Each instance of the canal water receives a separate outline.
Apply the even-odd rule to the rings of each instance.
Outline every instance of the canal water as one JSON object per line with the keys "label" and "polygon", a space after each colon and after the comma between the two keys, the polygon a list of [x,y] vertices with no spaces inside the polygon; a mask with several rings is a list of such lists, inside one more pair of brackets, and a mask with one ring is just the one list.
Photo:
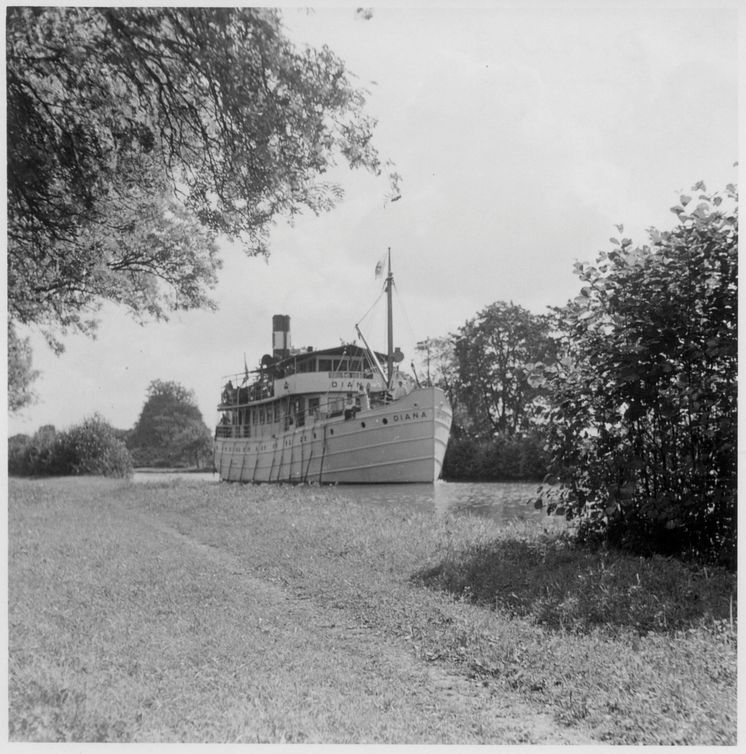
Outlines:
{"label": "canal water", "polygon": [[[537,483],[459,483],[439,481],[433,485],[420,484],[384,485],[348,485],[337,488],[346,496],[367,504],[400,509],[417,509],[423,511],[433,511],[440,516],[447,513],[481,517],[504,524],[513,521],[540,521],[547,516],[534,508],[532,501],[536,496]],[[209,473],[151,472],[135,472],[134,479],[138,483],[160,482],[178,478],[208,484],[219,484],[218,474]]]}

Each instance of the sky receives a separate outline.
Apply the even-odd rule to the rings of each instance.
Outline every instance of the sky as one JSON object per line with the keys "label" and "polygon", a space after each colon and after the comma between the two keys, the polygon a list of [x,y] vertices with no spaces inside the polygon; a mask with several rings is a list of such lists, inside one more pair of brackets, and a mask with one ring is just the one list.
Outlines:
{"label": "sky", "polygon": [[400,201],[388,203],[386,179],[342,167],[334,173],[346,195],[331,214],[298,218],[291,228],[281,218],[273,231],[270,260],[246,257],[238,247],[222,241],[223,268],[214,294],[220,309],[180,314],[166,323],[137,324],[124,311],[105,305],[96,339],[68,334],[63,355],[55,356],[38,334],[30,331],[34,353],[37,403],[9,418],[8,433],[31,433],[45,423],[64,429],[97,412],[117,428],[131,428],[136,423],[152,379],[174,380],[193,391],[208,426],[214,423],[222,377],[256,365],[271,348],[272,314],[289,314],[293,346],[331,347],[354,340],[357,321],[373,347],[385,351],[384,303],[366,314],[381,294],[382,281],[374,276],[375,265],[390,247],[395,281],[395,339],[410,364],[416,341],[452,333],[493,301],[512,301],[538,314],[566,302],[580,287],[572,269],[575,261],[593,261],[620,224],[635,243],[646,242],[646,227],[670,228],[676,219],[670,210],[680,194],[701,180],[713,191],[737,180],[738,23],[736,9],[670,3],[609,10],[565,4],[540,7],[491,3],[476,7],[375,7],[370,20],[359,19],[352,8],[283,9],[286,32],[297,44],[329,45],[369,93],[367,111],[378,120],[374,141],[382,157],[393,161],[402,178]]}

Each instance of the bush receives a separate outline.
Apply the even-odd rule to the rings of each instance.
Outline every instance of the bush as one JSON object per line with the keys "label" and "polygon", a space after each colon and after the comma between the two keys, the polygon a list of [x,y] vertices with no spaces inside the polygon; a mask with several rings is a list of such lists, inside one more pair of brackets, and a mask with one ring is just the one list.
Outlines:
{"label": "bush", "polygon": [[25,461],[26,453],[32,441],[30,436],[23,434],[18,434],[8,438],[8,470],[10,475],[25,475]]}
{"label": "bush", "polygon": [[43,427],[31,438],[22,435],[14,437],[9,443],[9,473],[22,476],[79,475],[97,475],[113,477],[124,477],[132,473],[132,460],[126,447],[116,436],[115,430],[100,416],[95,415],[65,432],[57,433],[52,426]]}
{"label": "bush", "polygon": [[59,464],[57,451],[58,437],[54,425],[44,425],[31,437],[24,435],[17,435],[9,440],[9,473],[24,476],[54,475]]}
{"label": "bush", "polygon": [[698,183],[699,203],[684,195],[674,210],[680,221],[670,233],[649,229],[651,245],[634,248],[630,239],[612,239],[617,248],[599,256],[596,265],[578,264],[575,268],[584,285],[578,297],[557,313],[564,353],[556,363],[545,367],[542,376],[550,390],[549,435],[550,469],[559,484],[545,491],[538,503],[580,520],[579,534],[588,541],[601,541],[643,554],[678,555],[735,566],[736,538],[737,329],[737,193],[730,185],[725,196],[704,194],[705,187]]}
{"label": "bush", "polygon": [[69,469],[66,473],[77,475],[96,475],[122,477],[132,473],[132,459],[124,443],[118,440],[112,427],[97,414],[62,434],[58,450],[59,458],[65,469]]}

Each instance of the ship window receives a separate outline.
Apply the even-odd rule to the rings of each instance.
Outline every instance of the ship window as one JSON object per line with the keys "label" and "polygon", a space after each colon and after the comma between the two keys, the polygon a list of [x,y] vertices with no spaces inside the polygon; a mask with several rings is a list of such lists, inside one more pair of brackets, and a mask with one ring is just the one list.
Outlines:
{"label": "ship window", "polygon": [[305,400],[302,396],[296,399],[294,410],[296,414],[296,425],[299,427],[304,426],[305,422],[305,418],[304,409]]}
{"label": "ship window", "polygon": [[275,402],[274,405],[274,421],[279,423],[280,419],[280,406],[279,402]]}
{"label": "ship window", "polygon": [[319,371],[324,372],[328,372],[332,371],[332,363],[331,359],[319,359],[318,363],[319,367]]}
{"label": "ship window", "polygon": [[308,405],[308,414],[314,416],[314,418],[318,418],[318,414],[320,403],[320,397],[313,397],[309,398]]}

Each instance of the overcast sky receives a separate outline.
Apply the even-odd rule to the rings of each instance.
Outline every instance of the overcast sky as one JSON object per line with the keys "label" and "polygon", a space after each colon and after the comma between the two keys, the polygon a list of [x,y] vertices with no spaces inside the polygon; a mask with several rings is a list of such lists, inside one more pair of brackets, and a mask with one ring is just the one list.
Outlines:
{"label": "overcast sky", "polygon": [[[124,312],[105,307],[97,339],[69,335],[64,355],[55,357],[38,336],[33,336],[34,366],[43,373],[35,386],[39,402],[10,420],[9,433],[32,432],[45,423],[63,429],[98,411],[120,429],[134,426],[152,379],[175,380],[194,391],[208,426],[213,424],[222,375],[242,370],[244,355],[252,368],[271,347],[271,317],[275,313],[290,314],[293,346],[329,347],[354,338],[354,327],[380,294],[381,282],[374,277],[375,264],[391,246],[397,290],[396,341],[410,362],[415,341],[453,332],[485,306],[499,300],[512,301],[539,313],[574,296],[578,288],[572,263],[594,259],[621,222],[635,243],[645,242],[645,227],[671,228],[677,194],[702,179],[713,190],[737,181],[737,17],[735,9],[681,8],[610,10],[566,7],[522,10],[495,5],[478,9],[430,8],[417,9],[377,8],[369,21],[357,18],[353,9],[284,10],[286,30],[297,43],[328,44],[370,92],[368,110],[377,118],[376,145],[403,176],[401,201],[386,204],[387,182],[363,172],[338,171],[347,196],[328,216],[300,218],[292,228],[278,222],[269,261],[249,258],[223,243],[225,264],[216,293],[220,310],[180,315],[167,324],[136,325]],[[384,349],[383,312],[365,318],[363,329],[374,347]]]}

